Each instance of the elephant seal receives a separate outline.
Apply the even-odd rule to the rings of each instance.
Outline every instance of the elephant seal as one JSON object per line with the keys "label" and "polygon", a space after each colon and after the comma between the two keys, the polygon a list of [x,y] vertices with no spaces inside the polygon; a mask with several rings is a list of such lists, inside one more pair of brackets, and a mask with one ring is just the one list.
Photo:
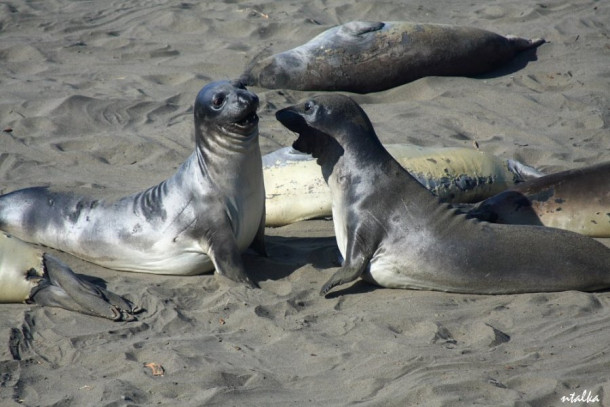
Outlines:
{"label": "elephant seal", "polygon": [[596,165],[554,173],[516,185],[478,204],[468,212],[469,216],[495,223],[541,225],[563,229],[594,237],[610,237],[610,161]]}
{"label": "elephant seal", "polygon": [[116,200],[98,200],[68,192],[39,187],[16,191],[0,197],[0,229],[28,242],[37,243],[67,252],[89,261],[112,269],[148,273],[183,275],[199,274],[215,269],[220,275],[254,286],[244,269],[240,253],[252,243],[259,252],[264,253],[264,190],[257,115],[258,97],[238,82],[221,81],[206,85],[197,96],[194,108],[196,149],[172,177],[142,192]]}
{"label": "elephant seal", "polygon": [[[389,144],[384,146],[392,156],[423,185],[444,202],[457,203],[478,202],[528,179],[543,175],[532,168],[513,160],[504,160],[479,150],[455,147],[423,147],[407,144]],[[285,147],[263,156],[263,168],[266,196],[266,226],[281,226],[303,220],[331,216],[331,194],[313,157],[295,150],[290,147]]]}
{"label": "elephant seal", "polygon": [[265,58],[255,58],[246,69],[242,77],[246,84],[260,86],[265,88],[324,91],[345,91],[364,93],[386,90],[426,76],[473,76],[488,72],[511,60],[518,52],[539,46],[545,41],[541,39],[530,40],[511,36],[506,37],[481,29],[458,26],[404,22],[379,22],[353,21],[326,30],[308,42],[296,48]]}
{"label": "elephant seal", "polygon": [[345,95],[330,94],[310,99],[301,104],[278,111],[275,117],[285,126],[299,135],[292,147],[315,156],[331,191],[334,228],[339,249],[345,260],[342,266],[321,289],[323,295],[334,287],[354,280],[360,276],[381,286],[387,287],[436,290],[462,293],[495,294],[570,290],[596,290],[610,287],[610,249],[588,237],[564,230],[523,225],[501,225],[470,219],[440,202],[395,161],[381,144],[368,117],[358,104]]}
{"label": "elephant seal", "polygon": [[65,264],[55,257],[4,233],[0,232],[0,303],[20,303],[24,302],[33,303],[43,306],[55,306],[89,315],[98,316],[117,321],[124,320],[135,320],[134,313],[139,310],[129,301],[103,288],[81,279]]}

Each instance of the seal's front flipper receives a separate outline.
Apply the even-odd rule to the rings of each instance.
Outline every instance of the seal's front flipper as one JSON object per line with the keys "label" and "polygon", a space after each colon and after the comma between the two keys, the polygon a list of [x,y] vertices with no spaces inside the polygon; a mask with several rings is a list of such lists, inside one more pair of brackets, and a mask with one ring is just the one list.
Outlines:
{"label": "seal's front flipper", "polygon": [[45,253],[43,259],[45,271],[45,277],[31,292],[29,301],[42,305],[59,307],[89,315],[98,316],[117,321],[124,320],[135,320],[133,313],[139,311],[131,302],[101,287],[81,279],[65,264],[55,257]]}
{"label": "seal's front flipper", "polygon": [[333,287],[354,281],[364,273],[369,263],[369,259],[364,257],[360,257],[354,261],[348,263],[346,260],[345,264],[323,285],[319,295],[326,295]]}
{"label": "seal's front flipper", "polygon": [[360,223],[348,227],[348,236],[346,244],[346,253],[344,262],[342,266],[323,286],[319,295],[324,295],[334,287],[340,285],[351,282],[355,280],[362,275],[367,268],[374,253],[379,244],[379,239],[376,233],[370,233],[371,228],[367,227],[366,223]]}
{"label": "seal's front flipper", "polygon": [[246,274],[238,247],[232,232],[226,233],[221,237],[221,231],[227,228],[216,230],[213,242],[209,246],[208,254],[213,262],[215,269],[218,274],[236,282],[242,283],[252,288],[259,288]]}
{"label": "seal's front flipper", "polygon": [[364,268],[355,267],[347,266],[343,266],[324,284],[320,292],[320,295],[324,295],[328,293],[333,287],[354,281],[363,274]]}

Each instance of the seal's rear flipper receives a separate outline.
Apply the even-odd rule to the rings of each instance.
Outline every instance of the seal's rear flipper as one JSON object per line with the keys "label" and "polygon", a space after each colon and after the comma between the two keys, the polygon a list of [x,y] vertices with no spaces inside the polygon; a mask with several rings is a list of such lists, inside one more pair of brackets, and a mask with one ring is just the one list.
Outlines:
{"label": "seal's rear flipper", "polygon": [[29,301],[40,305],[55,306],[89,315],[98,316],[117,321],[122,320],[135,320],[133,314],[139,310],[131,302],[105,289],[80,278],[65,264],[55,257],[45,253],[43,259],[45,271],[45,278],[31,292]]}
{"label": "seal's rear flipper", "polygon": [[527,181],[531,179],[539,178],[547,174],[545,174],[532,167],[515,160],[508,159],[507,164],[508,170],[514,174],[515,174],[515,181],[520,182]]}
{"label": "seal's rear flipper", "polygon": [[513,35],[506,35],[505,37],[512,43],[514,44],[517,51],[520,51],[535,48],[547,42],[544,38],[539,38],[531,39],[523,38]]}
{"label": "seal's rear flipper", "polygon": [[340,32],[354,36],[361,36],[368,33],[378,31],[382,29],[386,24],[383,22],[359,21],[351,21],[340,26]]}

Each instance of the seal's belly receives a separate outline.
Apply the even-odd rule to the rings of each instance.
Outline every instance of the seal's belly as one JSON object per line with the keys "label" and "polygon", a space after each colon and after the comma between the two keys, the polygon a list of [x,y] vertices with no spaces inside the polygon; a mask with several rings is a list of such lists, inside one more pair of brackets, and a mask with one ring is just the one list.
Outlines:
{"label": "seal's belly", "polygon": [[371,261],[367,270],[363,273],[362,278],[367,281],[383,287],[392,288],[425,289],[429,287],[423,287],[420,281],[415,280],[408,275],[406,271],[406,264],[401,265],[394,256],[384,255],[386,256],[375,256]]}
{"label": "seal's belly", "polygon": [[[481,287],[481,283],[488,273],[479,273],[474,265],[468,266],[468,262],[453,261],[440,251],[428,252],[424,254],[412,251],[406,245],[397,245],[392,248],[386,246],[384,250],[379,250],[370,262],[368,269],[363,273],[362,278],[381,287],[420,290],[427,290],[447,292],[472,293],[485,293],[491,291]],[[440,241],[434,244],[441,248],[444,243]]]}
{"label": "seal's belly", "polygon": [[109,259],[97,259],[94,263],[116,270],[154,274],[177,275],[197,275],[213,271],[214,266],[208,255],[200,251],[198,252],[185,252],[162,256],[156,256],[152,253],[143,256],[135,257],[137,256]]}
{"label": "seal's belly", "polygon": [[115,270],[156,274],[179,275],[195,275],[212,271],[214,267],[206,252],[207,247],[202,245],[201,234],[192,228],[194,215],[188,211],[176,212],[168,212],[167,220],[160,222],[153,220],[149,221],[134,215],[131,208],[118,211],[114,208],[100,208],[95,212],[90,212],[87,220],[70,226],[65,233],[51,233],[47,239],[39,238],[39,243],[65,251],[90,262]]}
{"label": "seal's belly", "polygon": [[[465,277],[454,268],[450,267],[435,259],[443,256],[443,252],[434,252],[422,251],[416,247],[418,241],[432,239],[421,233],[417,234],[405,234],[401,239],[382,243],[379,247],[371,260],[367,269],[361,277],[365,280],[383,287],[392,288],[445,291],[463,291],[463,285],[468,285],[468,281],[460,281]],[[441,241],[433,244],[442,245]]]}

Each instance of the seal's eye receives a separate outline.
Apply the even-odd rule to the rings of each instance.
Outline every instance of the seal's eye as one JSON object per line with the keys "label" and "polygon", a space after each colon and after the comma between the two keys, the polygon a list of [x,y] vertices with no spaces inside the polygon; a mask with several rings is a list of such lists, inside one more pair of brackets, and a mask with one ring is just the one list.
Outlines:
{"label": "seal's eye", "polygon": [[306,102],[304,106],[304,110],[305,112],[309,112],[311,111],[313,107],[313,103],[311,102]]}
{"label": "seal's eye", "polygon": [[215,94],[212,99],[212,104],[214,108],[220,108],[223,104],[225,100],[225,95],[221,93],[217,94]]}

